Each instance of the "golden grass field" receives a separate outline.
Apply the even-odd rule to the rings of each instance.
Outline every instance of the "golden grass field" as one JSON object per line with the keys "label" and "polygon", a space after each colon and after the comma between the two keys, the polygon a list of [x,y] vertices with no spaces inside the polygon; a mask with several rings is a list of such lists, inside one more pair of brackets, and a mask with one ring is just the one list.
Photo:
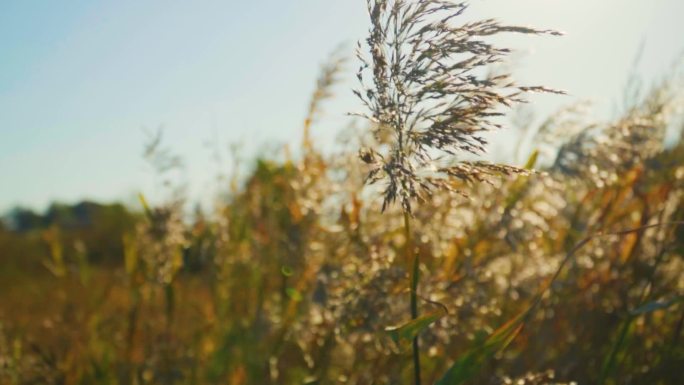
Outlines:
{"label": "golden grass field", "polygon": [[[396,43],[410,14],[383,8],[380,0],[371,2],[371,34],[360,50],[368,54],[359,94],[367,109],[364,122],[342,136],[334,152],[321,152],[309,132],[318,129],[316,118],[345,62],[336,57],[324,68],[304,125],[301,146],[249,161],[247,171],[216,182],[224,194],[212,208],[190,212],[192,204],[171,177],[162,201],[141,196],[137,207],[85,203],[79,206],[55,205],[44,214],[16,211],[0,226],[0,384],[231,384],[443,384],[684,384],[684,141],[682,134],[682,76],[675,71],[661,82],[637,93],[612,121],[597,121],[580,106],[565,107],[541,123],[512,128],[520,141],[530,139],[530,150],[518,164],[500,165],[463,161],[462,153],[480,153],[477,128],[497,129],[526,92],[557,92],[543,87],[527,88],[498,83],[509,79],[479,71],[507,53],[470,40],[497,33],[550,34],[554,32],[476,23],[452,31],[427,21],[425,41]],[[158,136],[147,145],[146,157],[164,181],[178,161]],[[464,72],[456,83],[423,59],[443,53],[471,53],[475,58],[449,68]],[[420,105],[434,113],[430,119],[415,110]],[[405,87],[411,83],[427,87],[412,93]],[[393,40],[379,32],[397,27]],[[437,105],[424,99],[453,101]],[[391,54],[410,47],[406,56]]]}

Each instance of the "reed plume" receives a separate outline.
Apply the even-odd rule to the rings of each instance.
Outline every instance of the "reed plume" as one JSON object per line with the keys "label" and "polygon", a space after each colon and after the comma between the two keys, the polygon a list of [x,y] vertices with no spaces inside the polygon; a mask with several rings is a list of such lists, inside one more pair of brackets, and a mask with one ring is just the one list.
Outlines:
{"label": "reed plume", "polygon": [[490,175],[519,173],[524,171],[512,166],[463,161],[463,154],[480,155],[486,151],[487,140],[482,136],[485,132],[502,128],[497,119],[505,113],[503,109],[525,101],[524,94],[531,92],[563,92],[540,86],[519,86],[508,75],[486,70],[504,59],[512,50],[492,45],[486,38],[505,33],[515,33],[539,35],[561,35],[556,31],[504,25],[493,19],[457,24],[456,20],[468,7],[466,2],[455,3],[441,0],[367,0],[371,24],[365,48],[359,43],[357,54],[361,64],[357,74],[361,87],[354,92],[368,111],[359,115],[373,123],[373,133],[381,146],[360,151],[361,160],[371,165],[368,183],[388,182],[384,192],[383,211],[398,199],[406,212],[412,212],[412,200],[422,201],[435,188],[452,189],[451,177],[466,181],[485,181]]}
{"label": "reed plume", "polygon": [[[496,119],[504,114],[504,108],[525,101],[524,94],[530,92],[563,93],[541,86],[518,86],[507,73],[500,74],[486,69],[503,60],[512,51],[490,44],[485,38],[503,33],[541,34],[560,35],[555,31],[503,25],[492,19],[458,24],[454,21],[469,7],[466,2],[455,3],[441,0],[367,0],[371,25],[366,42],[366,56],[362,44],[358,45],[357,56],[361,63],[357,76],[361,88],[354,91],[368,112],[359,114],[373,124],[373,133],[380,146],[360,150],[360,158],[372,166],[366,180],[371,184],[386,180],[382,210],[399,200],[404,214],[406,261],[412,261],[410,284],[410,313],[413,320],[418,318],[418,287],[420,278],[420,256],[413,246],[410,220],[413,200],[422,201],[435,189],[455,191],[453,182],[456,178],[466,182],[486,182],[491,175],[523,173],[527,171],[512,166],[463,161],[462,154],[480,155],[485,152],[487,142],[482,133],[502,128]],[[412,339],[414,375],[414,384],[421,385],[421,376],[418,335]]]}

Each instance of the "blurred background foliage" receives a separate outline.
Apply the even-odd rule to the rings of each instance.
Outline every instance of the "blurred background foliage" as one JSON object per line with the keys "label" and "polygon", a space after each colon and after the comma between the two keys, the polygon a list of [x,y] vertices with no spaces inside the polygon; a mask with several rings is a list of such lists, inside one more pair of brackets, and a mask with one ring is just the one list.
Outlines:
{"label": "blurred background foliage", "polygon": [[420,332],[424,382],[490,384],[679,384],[684,362],[684,226],[684,171],[681,78],[673,74],[648,92],[635,91],[614,122],[594,122],[580,105],[561,110],[537,127],[518,122],[521,142],[529,141],[534,151],[521,157],[534,174],[502,177],[486,184],[456,186],[471,198],[437,192],[414,214],[413,236],[421,254],[420,310],[425,316],[412,324],[408,318],[406,296],[409,262],[405,260],[401,210],[391,209],[381,215],[381,200],[364,184],[365,166],[357,158],[357,148],[376,145],[375,140],[352,127],[344,132],[334,153],[321,153],[308,135],[342,61],[326,65],[305,121],[302,148],[251,161],[248,174],[218,181],[224,194],[212,208],[191,210],[182,188],[167,180],[166,173],[178,165],[178,159],[159,149],[161,138],[153,137],[145,152],[169,191],[164,202],[150,205],[141,195],[139,208],[90,202],[51,205],[44,213],[18,208],[8,213],[0,226],[0,384],[404,384],[411,378],[410,338]]}

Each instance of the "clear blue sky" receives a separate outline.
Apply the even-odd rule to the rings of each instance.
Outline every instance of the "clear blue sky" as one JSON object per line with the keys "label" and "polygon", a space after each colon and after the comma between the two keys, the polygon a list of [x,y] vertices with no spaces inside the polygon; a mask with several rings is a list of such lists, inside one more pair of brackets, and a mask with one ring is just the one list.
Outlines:
{"label": "clear blue sky", "polygon": [[[84,198],[103,200],[129,199],[136,191],[151,191],[150,175],[141,158],[144,131],[164,127],[169,146],[186,159],[186,174],[194,198],[206,198],[216,169],[207,142],[226,148],[228,142],[240,141],[247,155],[274,148],[277,143],[296,142],[300,136],[301,124],[320,64],[340,42],[352,43],[363,37],[367,26],[365,0],[276,0],[244,1],[106,0],[98,1],[0,0],[0,211],[18,204],[42,208],[51,200],[72,201]],[[641,41],[646,42],[641,70],[647,80],[661,75],[684,49],[684,0],[474,0],[468,18],[493,17],[512,23],[557,28],[569,34],[562,38],[535,38],[515,36],[505,42],[521,50],[516,72],[522,80],[570,90],[571,97],[535,100],[540,116],[578,98],[594,98],[600,111],[608,111],[619,96]],[[340,97],[329,102],[327,112],[316,128],[315,136],[325,143],[348,121],[344,113],[357,107],[348,90],[353,84],[352,80],[339,86]]]}

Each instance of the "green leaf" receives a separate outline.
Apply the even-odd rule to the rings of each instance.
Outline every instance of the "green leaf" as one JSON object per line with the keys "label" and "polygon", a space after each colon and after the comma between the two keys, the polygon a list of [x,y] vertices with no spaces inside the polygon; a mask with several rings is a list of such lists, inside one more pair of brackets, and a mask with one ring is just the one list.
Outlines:
{"label": "green leaf", "polygon": [[536,164],[538,159],[539,154],[539,150],[534,150],[525,165],[524,168],[528,170],[532,170]]}
{"label": "green leaf", "polygon": [[[504,207],[507,210],[511,209],[519,200],[523,198],[529,177],[519,177],[511,187],[509,191],[508,197],[506,199]],[[529,170],[533,169],[538,159],[539,151],[535,150],[530,156],[525,164],[524,169]]]}
{"label": "green leaf", "polygon": [[634,316],[652,312],[659,310],[663,310],[668,308],[677,303],[684,301],[684,297],[676,297],[666,301],[653,301],[645,304],[631,311],[630,310],[630,314]]}
{"label": "green leaf", "polygon": [[496,354],[506,348],[518,334],[524,325],[524,321],[529,311],[525,311],[507,322],[501,327],[494,332],[486,339],[478,343],[458,359],[447,371],[442,378],[437,381],[434,385],[458,385],[464,383],[480,372],[481,367]]}
{"label": "green leaf", "polygon": [[145,197],[142,193],[138,193],[138,198],[142,206],[143,206],[144,212],[148,219],[152,221],[153,217],[152,211]]}
{"label": "green leaf", "polygon": [[303,300],[303,296],[302,295],[297,289],[293,288],[286,288],[286,293],[289,298],[294,301],[299,302]]}
{"label": "green leaf", "polygon": [[411,341],[422,332],[422,331],[445,315],[445,311],[438,311],[423,315],[404,324],[398,326],[388,327],[385,329],[389,334],[393,341],[398,344],[404,341]]}
{"label": "green leaf", "polygon": [[288,266],[282,266],[281,269],[281,273],[286,277],[290,277],[292,276],[294,272],[292,268]]}

